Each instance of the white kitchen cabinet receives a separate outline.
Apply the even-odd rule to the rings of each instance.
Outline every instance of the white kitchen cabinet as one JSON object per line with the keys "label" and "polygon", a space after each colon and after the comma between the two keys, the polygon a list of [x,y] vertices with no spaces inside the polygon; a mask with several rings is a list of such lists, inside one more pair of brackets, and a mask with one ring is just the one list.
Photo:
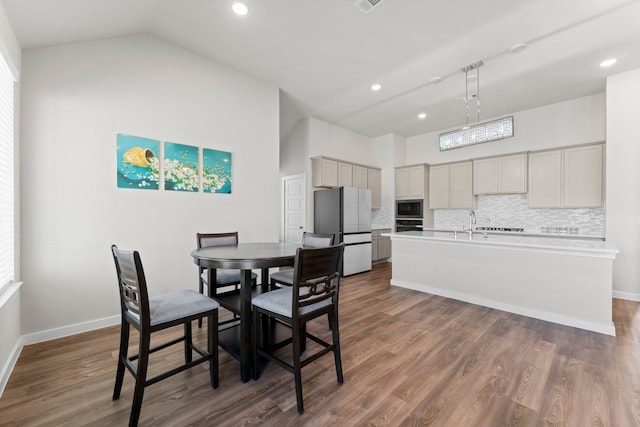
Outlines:
{"label": "white kitchen cabinet", "polygon": [[368,178],[368,168],[363,166],[353,164],[353,172],[352,174],[353,178],[353,182],[352,186],[359,188],[368,188],[367,182]]}
{"label": "white kitchen cabinet", "polygon": [[381,209],[381,189],[382,185],[381,178],[381,170],[379,169],[367,168],[367,184],[366,188],[370,189],[372,193],[372,209]]}
{"label": "white kitchen cabinet", "polygon": [[527,156],[523,153],[521,154],[473,160],[473,195],[486,194],[515,194],[527,192]]}
{"label": "white kitchen cabinet", "polygon": [[603,153],[603,144],[596,144],[533,153],[529,153],[529,181],[528,204],[529,208],[578,208],[601,207],[603,203],[603,174],[604,168]]}
{"label": "white kitchen cabinet", "polygon": [[349,163],[338,162],[338,186],[346,186],[350,187],[356,185],[353,185],[353,165]]}
{"label": "white kitchen cabinet", "polygon": [[603,144],[569,148],[563,150],[564,162],[563,161],[564,171],[564,193],[563,197],[564,207],[568,208],[591,207],[601,207],[603,198]]}
{"label": "white kitchen cabinet", "polygon": [[426,165],[422,164],[423,165],[418,165],[399,167],[395,169],[395,193],[396,199],[425,199],[426,168],[427,169]]}
{"label": "white kitchen cabinet", "polygon": [[473,187],[472,162],[468,162],[458,163],[449,165],[450,169],[450,183],[449,204],[449,208],[473,208]]}
{"label": "white kitchen cabinet", "polygon": [[391,256],[391,241],[390,237],[381,236],[382,233],[387,233],[391,232],[391,229],[377,229],[372,231],[372,260],[377,261],[390,258]]}
{"label": "white kitchen cabinet", "polygon": [[532,153],[529,154],[529,179],[528,206],[531,208],[541,208],[562,207],[563,168],[562,163],[562,150],[547,151]]}
{"label": "white kitchen cabinet", "polygon": [[430,167],[429,178],[429,209],[466,208],[473,208],[473,176],[472,174],[473,166],[471,161],[457,163]]}
{"label": "white kitchen cabinet", "polygon": [[439,166],[430,166],[429,193],[429,209],[449,208],[449,165],[441,165]]}
{"label": "white kitchen cabinet", "polygon": [[331,159],[318,157],[312,159],[312,185],[315,187],[333,187],[338,186],[338,161]]}

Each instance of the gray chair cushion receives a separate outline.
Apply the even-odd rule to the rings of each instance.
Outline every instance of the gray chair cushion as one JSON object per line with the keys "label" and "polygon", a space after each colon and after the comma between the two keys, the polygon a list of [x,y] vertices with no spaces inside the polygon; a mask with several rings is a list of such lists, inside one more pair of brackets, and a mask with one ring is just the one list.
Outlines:
{"label": "gray chair cushion", "polygon": [[[240,270],[230,269],[216,269],[216,276],[217,286],[222,286],[230,284],[239,283],[241,274]],[[204,283],[207,284],[208,274],[207,270],[205,269],[201,276]],[[252,280],[257,280],[257,273],[252,272],[251,276]]]}
{"label": "gray chair cushion", "polygon": [[277,282],[285,284],[292,286],[294,278],[293,279],[294,269],[292,268],[288,269],[286,269],[275,272],[271,274],[271,280],[275,280]]}
{"label": "gray chair cushion", "polygon": [[[253,305],[272,312],[288,317],[292,317],[292,288],[283,288],[264,293],[251,300]],[[304,307],[300,309],[300,314],[304,315],[316,310],[327,306],[332,303],[331,299],[326,299],[317,303]],[[304,288],[300,288],[300,294],[305,293],[308,291]]]}
{"label": "gray chair cushion", "polygon": [[216,301],[193,290],[179,290],[156,296],[149,298],[150,318],[152,326],[201,313],[205,313],[212,310],[216,309],[220,306]]}

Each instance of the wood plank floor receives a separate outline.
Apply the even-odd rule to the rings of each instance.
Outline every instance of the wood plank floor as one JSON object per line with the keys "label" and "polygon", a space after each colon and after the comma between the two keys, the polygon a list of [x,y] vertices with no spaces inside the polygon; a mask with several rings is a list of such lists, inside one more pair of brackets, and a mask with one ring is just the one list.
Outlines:
{"label": "wood plank floor", "polygon": [[[340,325],[345,383],[337,385],[332,356],[325,356],[302,370],[306,413],[297,415],[292,374],[272,364],[267,365],[259,381],[240,382],[238,363],[221,350],[220,388],[211,390],[205,364],[146,388],[140,426],[237,426],[241,425],[290,426],[428,425],[433,426],[640,426],[640,304],[614,299],[613,310],[618,337],[611,337],[400,288],[390,287],[391,263],[375,265],[373,271],[342,280],[340,300]],[[120,401],[111,401],[115,370],[119,328],[112,327],[25,347],[0,401],[0,426],[123,426],[128,422],[133,386],[133,379],[127,372]],[[180,346],[151,359],[151,375],[182,358]],[[330,338],[324,317],[308,327],[314,332]],[[204,344],[202,333],[196,340]],[[162,339],[176,334],[172,331]]]}

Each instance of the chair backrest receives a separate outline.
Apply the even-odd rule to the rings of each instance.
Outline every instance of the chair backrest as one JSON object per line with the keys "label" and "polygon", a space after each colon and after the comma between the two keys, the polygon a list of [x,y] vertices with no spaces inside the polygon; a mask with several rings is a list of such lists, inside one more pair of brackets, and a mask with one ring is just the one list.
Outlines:
{"label": "chair backrest", "polygon": [[197,240],[198,248],[199,248],[228,245],[238,245],[238,232],[229,232],[225,233],[197,233]]}
{"label": "chair backrest", "polygon": [[140,257],[138,251],[126,251],[118,249],[116,245],[111,245],[112,252],[116,268],[120,295],[121,311],[123,321],[128,318],[142,325],[142,327],[148,327],[150,324],[149,302],[146,281]]}
{"label": "chair backrest", "polygon": [[314,248],[325,247],[334,245],[334,234],[326,234],[312,233],[304,232],[302,239],[302,246]]}
{"label": "chair backrest", "polygon": [[344,242],[338,245],[319,248],[298,248],[296,254],[294,268],[293,295],[293,308],[292,312],[294,316],[300,314],[303,309],[313,304],[319,303],[328,299],[332,299],[332,303],[337,305],[340,274],[340,267],[344,250]]}

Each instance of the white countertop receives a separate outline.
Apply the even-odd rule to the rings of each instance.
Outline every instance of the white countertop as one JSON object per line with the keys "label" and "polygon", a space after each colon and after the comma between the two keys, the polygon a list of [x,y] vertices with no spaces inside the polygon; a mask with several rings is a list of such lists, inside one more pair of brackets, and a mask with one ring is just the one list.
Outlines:
{"label": "white countertop", "polygon": [[475,231],[471,237],[465,232],[455,231],[407,231],[406,232],[384,233],[383,236],[388,236],[392,238],[437,241],[460,244],[469,244],[477,246],[498,247],[508,247],[524,249],[554,250],[562,252],[571,252],[588,256],[601,256],[614,258],[619,251],[616,245],[609,241],[580,239],[540,237],[521,235],[513,235],[513,233],[487,234]]}
{"label": "white countertop", "polygon": [[389,229],[393,229],[393,227],[385,225],[372,224],[374,225],[371,226],[372,230]]}
{"label": "white countertop", "polygon": [[[557,233],[543,233],[526,230],[522,232],[517,232],[509,231],[511,232],[493,230],[491,231],[478,230],[473,232],[480,234],[485,233],[491,235],[525,236],[530,237],[556,238],[563,239],[582,239],[605,240],[605,236],[593,234],[579,234]],[[464,232],[464,230],[460,229],[433,228],[423,227],[423,231],[444,232]]]}

